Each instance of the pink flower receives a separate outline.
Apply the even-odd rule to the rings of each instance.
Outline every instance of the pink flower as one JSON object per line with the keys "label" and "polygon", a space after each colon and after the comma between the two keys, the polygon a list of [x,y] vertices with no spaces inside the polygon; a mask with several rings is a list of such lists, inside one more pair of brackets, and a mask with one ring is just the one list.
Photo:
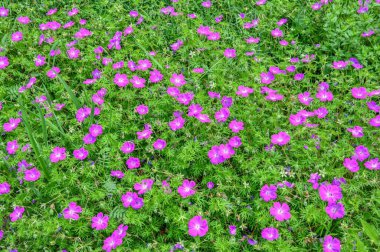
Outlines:
{"label": "pink flower", "polygon": [[294,126],[302,125],[306,120],[306,118],[299,113],[295,114],[290,115],[289,119],[290,123]]}
{"label": "pink flower", "polygon": [[263,238],[267,240],[271,241],[275,240],[279,238],[279,234],[278,229],[271,227],[267,227],[269,228],[264,228],[261,233],[262,237]]}
{"label": "pink flower", "polygon": [[363,129],[363,128],[359,126],[355,126],[352,128],[348,128],[347,131],[350,132],[351,132],[351,133],[354,138],[360,138],[364,136]]}
{"label": "pink flower", "polygon": [[277,134],[275,134],[271,136],[271,142],[272,144],[276,144],[280,146],[282,146],[286,144],[290,141],[290,136],[285,132],[280,132]]}
{"label": "pink flower", "polygon": [[313,112],[318,118],[322,118],[326,117],[327,113],[328,115],[328,110],[326,108],[322,107],[320,108],[319,108],[313,111]]}
{"label": "pink flower", "polygon": [[4,69],[9,65],[9,61],[7,57],[5,56],[0,56],[0,69]]}
{"label": "pink flower", "polygon": [[112,170],[110,175],[113,177],[115,177],[121,179],[126,175],[121,171],[119,170]]}
{"label": "pink flower", "polygon": [[212,6],[212,2],[210,1],[204,1],[204,3],[203,1],[201,5],[206,8],[210,8]]}
{"label": "pink flower", "polygon": [[110,235],[112,236],[107,237],[104,241],[102,248],[104,250],[107,252],[111,252],[114,248],[115,249],[122,244],[122,238],[120,236],[114,235]]}
{"label": "pink flower", "polygon": [[82,208],[75,202],[70,202],[68,206],[68,207],[63,210],[63,215],[65,219],[79,220],[79,213],[83,212],[82,211]]}
{"label": "pink flower", "polygon": [[45,59],[46,59],[45,57],[41,55],[37,55],[35,62],[35,66],[37,66],[37,67],[45,65],[46,63]]}
{"label": "pink flower", "polygon": [[95,124],[91,125],[89,129],[89,133],[94,137],[96,137],[102,135],[103,131],[103,129],[101,125],[100,125]]}
{"label": "pink flower", "polygon": [[60,69],[57,67],[52,67],[49,71],[48,69],[47,75],[49,78],[53,79],[60,73]]}
{"label": "pink flower", "polygon": [[18,22],[22,24],[26,24],[30,23],[30,21],[29,17],[25,16],[20,16],[22,17],[18,17],[17,20]]}
{"label": "pink flower", "polygon": [[208,155],[209,158],[211,163],[215,165],[218,164],[222,163],[226,160],[225,159],[222,155],[219,154],[219,146],[211,146],[213,147],[209,150]]}
{"label": "pink flower", "polygon": [[11,222],[14,222],[23,217],[23,212],[24,214],[25,208],[23,207],[17,206],[13,209],[15,210],[9,215]]}
{"label": "pink flower", "polygon": [[194,181],[184,180],[181,186],[179,186],[177,190],[180,195],[182,198],[186,198],[190,196],[195,194],[196,192],[196,191],[192,189],[196,186],[196,183]]}
{"label": "pink flower", "polygon": [[235,227],[237,226],[231,225],[229,227],[229,233],[232,235],[236,235],[237,228]]}
{"label": "pink flower", "polygon": [[352,96],[357,99],[366,99],[368,95],[367,91],[365,87],[354,87],[356,88],[352,88],[351,91]]}
{"label": "pink flower", "polygon": [[67,51],[67,52],[69,59],[74,59],[79,57],[80,51],[80,50],[73,47],[72,47],[68,50]]}
{"label": "pink flower", "polygon": [[271,31],[271,33],[272,37],[276,38],[281,37],[283,37],[283,33],[282,30],[278,29],[280,28],[275,28],[275,29]]}
{"label": "pink flower", "polygon": [[369,124],[374,127],[380,127],[380,115],[377,115],[377,116],[371,119],[370,118]]}
{"label": "pink flower", "polygon": [[218,154],[224,158],[224,159],[228,159],[232,157],[235,153],[235,152],[231,145],[227,144],[222,144],[219,146],[218,153]]}
{"label": "pink flower", "polygon": [[16,153],[19,147],[17,140],[15,140],[7,142],[7,146],[6,149],[8,153],[8,154],[13,155]]}
{"label": "pink flower", "polygon": [[170,82],[176,86],[177,87],[178,87],[182,86],[186,84],[186,81],[184,75],[182,73],[180,74],[173,73],[171,79],[170,77]]}
{"label": "pink flower", "polygon": [[328,214],[331,219],[336,219],[343,218],[345,214],[345,209],[343,204],[341,203],[330,203],[332,204],[328,204],[328,205],[325,209],[326,213]]}
{"label": "pink flower", "polygon": [[334,203],[341,199],[343,197],[342,194],[341,189],[339,186],[335,185],[325,184],[326,185],[321,185],[319,188],[319,194],[321,198],[323,201],[327,201],[329,203]]}
{"label": "pink flower", "polygon": [[352,172],[356,172],[359,171],[360,168],[358,162],[353,158],[345,158],[343,163],[344,167],[345,167]]}
{"label": "pink flower", "polygon": [[332,67],[335,69],[343,69],[347,67],[348,63],[344,61],[337,61],[332,63]]}
{"label": "pink flower", "polygon": [[291,218],[290,209],[287,203],[274,202],[273,206],[270,209],[270,214],[275,217],[276,220],[278,221],[282,221],[287,220]]}
{"label": "pink flower", "polygon": [[68,13],[68,16],[74,16],[78,14],[79,12],[80,11],[76,8],[71,9],[73,10],[68,11],[67,15]]}
{"label": "pink flower", "polygon": [[9,183],[7,182],[3,182],[5,183],[0,183],[0,195],[7,194],[10,192],[11,187]]}
{"label": "pink flower", "polygon": [[243,97],[247,97],[255,91],[251,88],[243,86],[238,86],[238,91],[237,89],[236,95]]}
{"label": "pink flower", "polygon": [[10,117],[9,122],[3,124],[3,128],[5,132],[10,132],[16,129],[21,121],[21,119],[19,118],[11,118]]}
{"label": "pink flower", "polygon": [[83,147],[79,149],[73,151],[74,158],[79,159],[77,160],[82,160],[86,159],[88,155],[88,151],[84,148]]}
{"label": "pink flower", "polygon": [[223,122],[227,121],[228,117],[230,116],[230,112],[228,108],[221,108],[220,110],[216,112],[214,116],[217,121],[219,122]]}
{"label": "pink flower", "polygon": [[128,154],[133,152],[135,148],[135,144],[133,142],[127,141],[128,142],[124,142],[120,149],[123,153]]}
{"label": "pink flower", "polygon": [[140,167],[140,159],[138,158],[133,157],[129,157],[127,161],[126,160],[126,164],[128,168],[129,169],[135,169]]}
{"label": "pink flower", "polygon": [[176,131],[182,128],[183,128],[185,121],[185,119],[181,117],[178,117],[176,118],[172,121],[168,123],[169,126],[172,131]]}
{"label": "pink flower", "polygon": [[226,50],[225,48],[224,55],[226,58],[235,58],[236,56],[236,50],[232,48],[227,48]]}
{"label": "pink flower", "polygon": [[22,40],[23,39],[23,35],[22,32],[18,31],[16,32],[11,35],[11,39],[13,42],[17,42]]}
{"label": "pink flower", "polygon": [[329,235],[325,237],[323,243],[323,252],[339,252],[341,251],[341,247],[340,240]]}
{"label": "pink flower", "polygon": [[134,75],[130,80],[131,84],[132,82],[133,87],[138,88],[144,88],[145,86],[146,81],[145,79],[140,77],[136,75]]}
{"label": "pink flower", "polygon": [[373,158],[375,159],[372,159],[364,163],[364,165],[367,169],[372,170],[379,170],[380,168],[380,163],[378,158]]}
{"label": "pink flower", "polygon": [[295,73],[294,80],[299,81],[300,81],[304,79],[304,74],[302,73],[297,73],[296,75]]}
{"label": "pink flower", "polygon": [[127,208],[131,206],[132,205],[132,201],[133,203],[138,197],[137,193],[131,192],[127,192],[127,193],[122,195],[121,200],[123,204],[124,207]]}
{"label": "pink flower", "polygon": [[269,72],[268,73],[264,72],[260,74],[261,79],[261,83],[265,84],[269,84],[273,82],[275,79],[275,75],[274,77],[273,73]]}
{"label": "pink flower", "polygon": [[188,226],[188,232],[190,236],[194,237],[198,236],[202,237],[207,234],[208,230],[208,223],[206,219],[202,219],[202,216],[195,216],[189,221]]}
{"label": "pink flower", "polygon": [[244,129],[244,123],[236,120],[234,120],[230,122],[229,127],[230,128],[232,132],[237,133],[242,130]]}
{"label": "pink flower", "polygon": [[114,82],[117,86],[122,87],[126,86],[129,82],[128,78],[126,74],[121,74],[117,73],[114,78]]}
{"label": "pink flower", "polygon": [[109,216],[105,215],[101,212],[100,211],[97,215],[92,218],[92,225],[91,225],[93,229],[100,230],[106,229],[108,225]]}
{"label": "pink flower", "polygon": [[355,152],[352,158],[360,161],[361,162],[368,158],[370,155],[369,151],[368,150],[365,146],[361,145],[355,148]]}
{"label": "pink flower", "polygon": [[0,17],[7,17],[9,13],[9,9],[7,9],[4,7],[0,7]]}
{"label": "pink flower", "polygon": [[319,91],[316,95],[316,99],[317,97],[321,102],[332,101],[333,99],[333,94],[329,91],[324,91],[323,90]]}
{"label": "pink flower", "polygon": [[153,144],[154,149],[159,150],[163,150],[166,146],[166,141],[162,139],[157,139]]}
{"label": "pink flower", "polygon": [[237,148],[241,146],[242,142],[241,143],[241,138],[239,136],[235,136],[231,138],[230,139],[228,143],[228,144],[234,148]]}
{"label": "pink flower", "polygon": [[142,183],[138,183],[134,184],[134,188],[137,192],[138,190],[138,194],[144,194],[149,191],[150,191],[154,182],[152,179],[145,179],[140,182]]}
{"label": "pink flower", "polygon": [[260,196],[263,200],[267,202],[273,200],[275,200],[277,197],[277,187],[274,185],[269,185],[269,187],[266,183],[261,189],[260,192]]}
{"label": "pink flower", "polygon": [[246,39],[246,43],[251,44],[258,44],[260,42],[260,38],[259,38],[250,37]]}
{"label": "pink flower", "polygon": [[50,160],[53,164],[54,163],[65,160],[66,158],[66,149],[63,147],[55,147],[50,155]]}

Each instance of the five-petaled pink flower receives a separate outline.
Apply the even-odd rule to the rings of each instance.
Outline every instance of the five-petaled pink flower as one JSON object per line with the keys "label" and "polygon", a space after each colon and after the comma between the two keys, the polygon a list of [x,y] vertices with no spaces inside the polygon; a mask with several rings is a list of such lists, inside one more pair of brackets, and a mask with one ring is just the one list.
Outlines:
{"label": "five-petaled pink flower", "polygon": [[206,235],[208,231],[208,223],[206,219],[202,219],[202,216],[195,216],[189,221],[188,226],[188,232],[190,236],[194,237],[198,236],[202,237]]}

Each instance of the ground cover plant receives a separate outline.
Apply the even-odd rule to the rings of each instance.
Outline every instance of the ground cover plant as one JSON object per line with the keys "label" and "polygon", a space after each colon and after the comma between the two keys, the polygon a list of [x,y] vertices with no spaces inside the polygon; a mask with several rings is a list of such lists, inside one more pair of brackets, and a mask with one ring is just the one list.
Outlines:
{"label": "ground cover plant", "polygon": [[380,251],[380,133],[379,36],[380,0],[323,0],[319,2],[284,0],[235,1],[229,0],[197,1],[183,0],[161,1],[140,1],[103,0],[99,1],[0,1],[0,8],[0,247],[1,251],[321,251]]}

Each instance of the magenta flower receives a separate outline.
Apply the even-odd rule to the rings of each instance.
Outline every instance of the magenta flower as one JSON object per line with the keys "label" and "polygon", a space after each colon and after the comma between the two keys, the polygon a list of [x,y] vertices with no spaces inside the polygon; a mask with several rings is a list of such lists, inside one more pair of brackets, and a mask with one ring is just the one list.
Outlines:
{"label": "magenta flower", "polygon": [[125,175],[122,171],[118,170],[112,170],[110,175],[113,177],[117,177],[116,178],[122,179]]}
{"label": "magenta flower", "polygon": [[324,184],[319,187],[319,194],[321,198],[323,201],[327,201],[329,203],[334,203],[341,199],[343,196],[341,191],[342,191],[340,187],[336,185]]}
{"label": "magenta flower", "polygon": [[263,238],[270,241],[277,240],[279,238],[279,234],[278,229],[271,227],[267,227],[269,228],[264,228],[261,233],[262,238]]}
{"label": "magenta flower", "polygon": [[34,168],[27,170],[24,171],[24,180],[27,181],[31,182],[35,181],[39,179],[41,175],[40,171],[35,167]]}
{"label": "magenta flower", "polygon": [[243,97],[247,97],[255,91],[251,88],[243,86],[238,86],[238,90],[236,91],[236,95]]}
{"label": "magenta flower", "polygon": [[[2,240],[4,235],[4,231],[2,230],[0,230],[0,240]],[[0,10],[1,12],[1,7]]]}
{"label": "magenta flower", "polygon": [[206,219],[202,219],[202,216],[195,216],[189,221],[188,226],[188,232],[190,236],[194,237],[198,236],[202,237],[207,234],[208,230],[208,223]]}
{"label": "magenta flower", "polygon": [[273,206],[270,209],[270,214],[278,221],[282,221],[287,220],[291,218],[290,209],[287,203],[274,202]]}
{"label": "magenta flower", "polygon": [[277,197],[277,187],[274,185],[270,185],[269,187],[266,183],[261,189],[260,192],[260,196],[263,200],[267,202],[273,200],[275,200]]}
{"label": "magenta flower", "polygon": [[161,72],[155,69],[154,70],[150,72],[150,74],[149,81],[153,83],[157,83],[161,81],[163,78],[164,77]]}
{"label": "magenta flower", "polygon": [[25,208],[23,207],[17,206],[13,209],[15,210],[9,215],[11,222],[14,222],[23,217],[23,212],[24,214]]}
{"label": "magenta flower", "polygon": [[22,24],[27,24],[31,22],[29,18],[30,17],[25,16],[21,16],[17,18],[17,21]]}
{"label": "magenta flower", "polygon": [[124,238],[126,235],[128,228],[128,226],[126,225],[120,224],[122,225],[119,225],[117,229],[113,231],[115,232],[112,233],[113,236],[117,236],[121,238]]}
{"label": "magenta flower", "polygon": [[311,97],[309,92],[305,92],[300,94],[299,93],[298,98],[299,102],[307,106],[310,105],[310,104],[313,100],[313,98]]}
{"label": "magenta flower", "polygon": [[146,81],[145,79],[140,77],[136,75],[134,75],[130,80],[131,84],[132,82],[133,87],[138,88],[144,88],[145,86]]}
{"label": "magenta flower", "polygon": [[328,204],[328,205],[325,209],[326,213],[328,214],[331,219],[336,219],[343,218],[345,214],[345,209],[343,204],[341,203],[330,203],[332,204]]}
{"label": "magenta flower", "polygon": [[340,240],[329,235],[325,237],[323,243],[323,252],[339,252],[341,251],[341,247]]}
{"label": "magenta flower", "polygon": [[231,225],[229,227],[229,233],[232,235],[236,235],[237,228],[235,227],[237,226]]}
{"label": "magenta flower", "polygon": [[10,117],[9,122],[3,124],[3,128],[5,132],[10,132],[16,129],[21,121],[21,119],[19,118],[11,118]]}
{"label": "magenta flower", "polygon": [[304,79],[304,74],[302,73],[297,73],[296,75],[295,73],[294,80],[299,81],[300,81]]}
{"label": "magenta flower", "polygon": [[159,150],[163,150],[166,146],[167,145],[165,140],[161,139],[157,139],[153,144],[154,149]]}
{"label": "magenta flower", "polygon": [[1,8],[0,6],[0,17],[7,17],[9,13],[9,9],[6,9],[6,8],[2,6]]}
{"label": "magenta flower", "polygon": [[79,12],[80,11],[76,8],[71,9],[73,10],[68,11],[67,15],[68,13],[68,16],[74,16],[78,14]]}
{"label": "magenta flower", "polygon": [[374,127],[380,127],[380,115],[377,115],[377,116],[371,119],[370,118],[369,124]]}
{"label": "magenta flower", "polygon": [[79,213],[83,212],[82,211],[82,208],[75,202],[70,202],[68,206],[68,207],[63,210],[63,215],[65,219],[79,220]]}
{"label": "magenta flower", "polygon": [[215,165],[218,164],[223,163],[225,160],[225,158],[219,154],[219,146],[214,146],[209,150],[208,155],[209,158],[211,163]]}
{"label": "magenta flower", "polygon": [[276,38],[281,37],[283,37],[283,31],[278,28],[275,28],[275,29],[271,31],[271,33],[272,37]]}
{"label": "magenta flower", "polygon": [[320,91],[316,94],[316,98],[318,98],[321,102],[332,101],[333,99],[333,95],[330,91],[326,91],[322,90]]}
{"label": "magenta flower", "polygon": [[378,158],[373,158],[375,159],[372,159],[364,163],[364,165],[367,169],[372,170],[379,170],[380,168],[380,163]]}
{"label": "magenta flower", "polygon": [[115,235],[111,235],[104,240],[102,248],[104,250],[107,252],[111,252],[114,248],[115,249],[122,244],[122,238],[119,236]]}
{"label": "magenta flower", "polygon": [[84,144],[90,145],[88,144],[94,144],[96,142],[97,138],[93,136],[89,133],[90,134],[86,134],[83,138],[83,140]]}
{"label": "magenta flower", "polygon": [[355,126],[352,128],[348,128],[347,131],[350,132],[351,132],[351,133],[354,138],[360,138],[364,136],[363,129],[363,128],[359,126]]}
{"label": "magenta flower", "polygon": [[261,79],[261,83],[265,84],[269,84],[273,82],[275,79],[275,77],[273,73],[271,72],[264,72],[260,74]]}
{"label": "magenta flower", "polygon": [[142,183],[138,183],[134,184],[134,188],[137,192],[138,190],[138,194],[144,194],[149,191],[150,191],[154,182],[154,180],[152,179],[145,179],[140,182]]}
{"label": "magenta flower", "polygon": [[120,149],[123,153],[128,154],[133,152],[135,148],[135,144],[133,142],[127,141],[128,142],[124,142],[122,146],[121,145]]}
{"label": "magenta flower", "polygon": [[290,115],[289,119],[290,123],[294,126],[302,125],[306,120],[306,118],[302,115],[299,113],[295,114]]}
{"label": "magenta flower", "polygon": [[352,158],[360,161],[361,162],[368,158],[370,155],[369,151],[368,150],[365,146],[361,145],[355,148],[355,152]]}
{"label": "magenta flower", "polygon": [[52,67],[49,71],[48,69],[47,75],[49,78],[53,79],[60,73],[60,69],[57,67]]}
{"label": "magenta flower", "polygon": [[129,169],[135,169],[140,167],[140,159],[138,158],[133,157],[129,157],[127,161],[126,160],[126,164],[128,168]]}
{"label": "magenta flower", "polygon": [[0,56],[0,69],[4,69],[9,65],[9,61],[7,57],[5,56]]}
{"label": "magenta flower", "polygon": [[92,218],[92,225],[91,225],[93,229],[100,230],[106,229],[108,225],[109,217],[110,216],[105,215],[101,212],[100,211],[97,215]]}
{"label": "magenta flower", "polygon": [[183,128],[183,127],[185,123],[185,119],[181,117],[178,117],[176,118],[172,121],[168,123],[169,126],[172,131],[176,131],[182,128]]}
{"label": "magenta flower", "polygon": [[212,2],[208,0],[209,1],[205,1],[201,3],[202,6],[206,8],[211,8],[212,4]]}
{"label": "magenta flower", "polygon": [[327,113],[328,115],[328,110],[326,108],[322,107],[320,108],[319,108],[313,111],[313,112],[318,118],[322,118],[326,117]]}
{"label": "magenta flower", "polygon": [[314,190],[317,189],[318,189],[319,185],[319,183],[318,182],[321,177],[318,173],[314,173],[310,174],[310,180],[309,178],[308,182],[311,183]]}
{"label": "magenta flower", "polygon": [[9,183],[7,182],[2,182],[4,183],[0,183],[0,195],[7,194],[10,192],[11,187]]}
{"label": "magenta flower", "polygon": [[117,73],[114,78],[114,80],[113,80],[116,85],[120,87],[125,87],[129,82],[128,78],[126,74],[121,74]]}
{"label": "magenta flower", "polygon": [[196,183],[194,181],[184,180],[181,186],[179,186],[177,190],[180,195],[182,198],[186,198],[195,194],[197,192],[193,189],[196,185]]}
{"label": "magenta flower", "polygon": [[13,42],[17,42],[22,40],[23,39],[23,35],[22,32],[18,31],[16,32],[11,35],[11,39]]}
{"label": "magenta flower", "polygon": [[277,134],[275,134],[271,136],[271,142],[272,144],[276,144],[280,146],[282,146],[286,144],[290,141],[290,136],[285,132],[280,132]]}
{"label": "magenta flower", "polygon": [[177,87],[178,87],[182,86],[186,84],[186,81],[184,75],[182,73],[180,74],[173,73],[170,79],[170,82],[176,86]]}
{"label": "magenta flower", "polygon": [[226,58],[235,58],[236,56],[236,50],[232,48],[227,48],[226,50],[225,48],[224,55]]}
{"label": "magenta flower", "polygon": [[73,47],[72,47],[68,50],[67,51],[67,52],[69,59],[74,59],[79,57],[80,51],[80,50]]}
{"label": "magenta flower", "polygon": [[228,144],[234,148],[237,148],[241,146],[242,142],[240,137],[238,136],[234,136],[229,140]]}
{"label": "magenta flower", "polygon": [[347,67],[348,63],[349,62],[341,61],[337,61],[332,63],[332,68],[336,69],[340,70],[338,69],[343,69]]}
{"label": "magenta flower", "polygon": [[218,153],[218,154],[224,158],[224,159],[228,159],[232,157],[235,153],[234,149],[228,144],[222,144],[219,146]]}
{"label": "magenta flower", "polygon": [[40,67],[38,66],[42,66],[46,64],[46,60],[45,62],[46,58],[45,57],[41,55],[37,55],[35,62],[35,66]]}
{"label": "magenta flower", "polygon": [[94,137],[96,137],[102,135],[103,131],[103,129],[101,125],[100,125],[95,124],[91,125],[89,129],[89,133]]}
{"label": "magenta flower", "polygon": [[351,91],[352,96],[357,99],[366,99],[368,95],[368,93],[365,87],[354,87],[356,88],[352,88]]}
{"label": "magenta flower", "polygon": [[258,38],[250,37],[246,39],[246,43],[251,44],[258,44],[260,42],[260,38],[256,37]]}
{"label": "magenta flower", "polygon": [[6,149],[8,153],[8,154],[13,155],[16,153],[19,147],[17,140],[15,140],[7,142],[7,146]]}
{"label": "magenta flower", "polygon": [[88,152],[85,148],[81,147],[83,148],[78,149],[73,151],[74,158],[79,159],[77,160],[82,160],[86,159],[89,153]]}
{"label": "magenta flower", "polygon": [[136,107],[136,112],[140,115],[144,115],[148,113],[149,111],[149,107],[143,104],[140,105]]}
{"label": "magenta flower", "polygon": [[352,172],[356,172],[359,171],[360,168],[358,162],[353,158],[345,158],[343,164],[346,168]]}
{"label": "magenta flower", "polygon": [[230,128],[232,132],[237,133],[242,130],[244,129],[244,123],[240,121],[234,120],[230,122],[229,127]]}
{"label": "magenta flower", "polygon": [[124,207],[127,208],[131,206],[132,202],[134,202],[138,197],[137,193],[131,192],[127,192],[126,194],[122,195],[121,200],[123,204]]}
{"label": "magenta flower", "polygon": [[228,117],[230,116],[230,112],[228,108],[221,108],[220,110],[216,112],[214,116],[218,123],[219,122],[223,122],[227,121]]}

